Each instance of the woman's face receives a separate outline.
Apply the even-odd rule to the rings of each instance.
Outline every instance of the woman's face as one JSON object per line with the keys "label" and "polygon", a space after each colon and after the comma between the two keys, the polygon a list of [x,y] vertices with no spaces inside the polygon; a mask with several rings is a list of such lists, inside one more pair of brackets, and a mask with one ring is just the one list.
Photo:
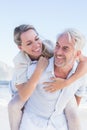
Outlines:
{"label": "woman's face", "polygon": [[35,60],[39,58],[42,52],[42,42],[39,38],[38,34],[32,29],[31,29],[27,31],[23,33],[22,33],[20,37],[22,42],[20,48],[20,49],[28,54],[32,60]]}

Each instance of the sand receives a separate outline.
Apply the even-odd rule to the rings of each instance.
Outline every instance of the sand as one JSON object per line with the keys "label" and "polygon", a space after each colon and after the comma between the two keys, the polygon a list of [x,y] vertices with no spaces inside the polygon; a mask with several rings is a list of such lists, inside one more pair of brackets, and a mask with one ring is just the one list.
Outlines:
{"label": "sand", "polygon": [[10,128],[8,118],[8,114],[7,107],[5,106],[1,106],[0,104],[0,130],[10,130]]}
{"label": "sand", "polygon": [[80,118],[81,122],[82,130],[87,130],[87,106],[81,106],[80,108],[79,106],[79,110]]}

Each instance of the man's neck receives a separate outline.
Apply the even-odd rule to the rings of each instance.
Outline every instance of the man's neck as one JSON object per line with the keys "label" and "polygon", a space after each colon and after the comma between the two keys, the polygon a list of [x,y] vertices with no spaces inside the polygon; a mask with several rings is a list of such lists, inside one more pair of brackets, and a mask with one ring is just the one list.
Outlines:
{"label": "man's neck", "polygon": [[70,65],[66,67],[56,67],[55,65],[54,69],[54,73],[57,78],[61,78],[66,79],[69,73],[72,69],[73,66],[70,66]]}

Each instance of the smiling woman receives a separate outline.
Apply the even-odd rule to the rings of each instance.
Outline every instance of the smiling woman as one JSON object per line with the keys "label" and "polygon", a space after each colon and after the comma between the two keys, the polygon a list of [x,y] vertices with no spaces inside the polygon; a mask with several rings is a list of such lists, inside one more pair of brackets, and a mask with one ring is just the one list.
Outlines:
{"label": "smiling woman", "polygon": [[[49,46],[53,47],[52,46],[51,44],[54,44],[49,40],[47,40],[47,47],[46,44],[46,40],[42,41],[39,37],[39,36],[35,28],[31,25],[21,24],[23,25],[17,26],[14,30],[14,40],[17,46],[20,50],[20,51],[14,59],[15,69],[14,73],[14,77],[12,81],[14,83],[12,83],[15,89],[13,94],[15,95],[14,97],[11,101],[8,106],[9,108],[9,116],[11,127],[12,129],[16,129],[17,130],[19,126],[21,118],[22,113],[21,109],[22,109],[25,103],[29,97],[33,92],[40,77],[40,76],[46,67],[48,63],[48,59],[52,57],[53,56],[53,52],[52,49],[48,49],[50,48]],[[37,65],[38,67],[39,68],[35,71],[35,76],[32,75],[34,78],[35,79],[34,86],[32,86],[33,81],[29,80],[28,79],[27,73],[28,69],[28,66],[33,66],[33,64]],[[17,118],[13,114],[15,110],[16,110],[20,111],[18,115],[20,116],[16,116]],[[30,86],[29,91],[27,91],[19,88],[23,88],[26,89],[26,87]],[[17,106],[19,106],[17,110],[15,107]],[[39,64],[37,64],[38,59],[39,60]],[[19,95],[16,95],[18,92],[19,90]],[[20,100],[20,98],[21,96],[21,98],[23,101]],[[40,67],[42,68],[40,69],[39,69]],[[37,71],[38,70],[39,70],[39,72]],[[19,105],[14,105],[17,104]],[[25,87],[23,87],[24,85]],[[13,119],[14,116],[14,120]],[[15,120],[15,122],[13,121]],[[41,63],[41,66],[40,65]],[[20,94],[20,97],[19,96]],[[17,124],[19,125],[16,125]]]}

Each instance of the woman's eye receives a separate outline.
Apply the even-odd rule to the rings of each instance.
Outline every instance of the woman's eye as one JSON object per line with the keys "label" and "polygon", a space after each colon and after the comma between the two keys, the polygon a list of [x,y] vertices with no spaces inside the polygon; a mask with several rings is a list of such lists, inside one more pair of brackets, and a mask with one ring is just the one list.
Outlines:
{"label": "woman's eye", "polygon": [[59,48],[59,46],[60,45],[56,44],[56,47]]}
{"label": "woman's eye", "polygon": [[36,41],[40,39],[38,38],[40,37],[36,38]]}

